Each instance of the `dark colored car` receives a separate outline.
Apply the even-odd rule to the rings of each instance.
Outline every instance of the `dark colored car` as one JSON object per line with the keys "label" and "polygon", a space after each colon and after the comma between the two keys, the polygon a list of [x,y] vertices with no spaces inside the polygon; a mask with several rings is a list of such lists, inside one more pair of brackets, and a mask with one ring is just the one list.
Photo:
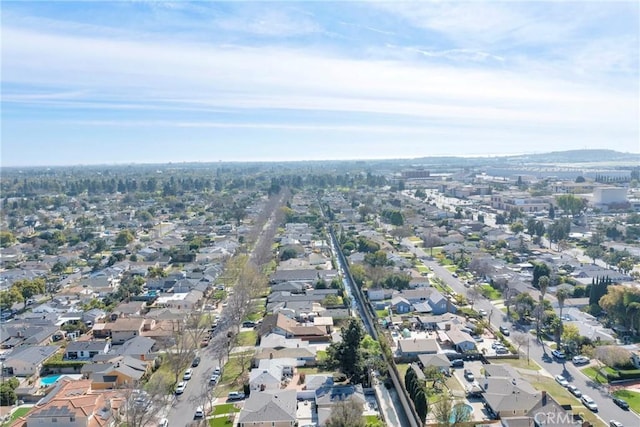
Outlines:
{"label": "dark colored car", "polygon": [[616,405],[625,410],[629,410],[629,403],[626,401],[622,399],[618,398],[613,398],[613,401]]}
{"label": "dark colored car", "polygon": [[197,367],[200,363],[201,359],[198,355],[198,357],[195,357],[192,362],[192,367]]}
{"label": "dark colored car", "polygon": [[464,360],[460,359],[456,359],[451,362],[451,366],[455,368],[459,368],[464,367]]}

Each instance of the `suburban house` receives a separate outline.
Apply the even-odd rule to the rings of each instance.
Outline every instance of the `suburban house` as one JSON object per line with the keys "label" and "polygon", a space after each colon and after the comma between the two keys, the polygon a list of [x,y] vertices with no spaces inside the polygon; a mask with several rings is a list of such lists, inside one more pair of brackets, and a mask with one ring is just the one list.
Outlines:
{"label": "suburban house", "polygon": [[381,301],[383,300],[392,298],[392,293],[393,293],[391,289],[379,288],[371,288],[366,291],[367,293],[368,299],[371,301]]}
{"label": "suburban house", "polygon": [[11,427],[53,426],[58,425],[70,427],[107,427],[115,425],[116,421],[114,414],[123,403],[125,398],[115,391],[96,391],[92,389],[90,380],[74,380],[62,379],[56,385],[53,391],[40,401],[23,417],[19,418],[12,423]]}
{"label": "suburban house", "polygon": [[[265,360],[261,360],[258,368],[255,368],[250,371],[249,380],[249,386],[251,391],[275,390],[280,389],[283,375],[282,371],[282,367],[275,364],[268,363],[270,359]],[[267,366],[261,367],[265,365],[265,361]]]}
{"label": "suburban house", "polygon": [[112,358],[104,363],[94,363],[83,365],[81,372],[84,377],[90,379],[92,389],[96,390],[113,389],[121,387],[127,384],[131,384],[142,379],[149,369],[149,364],[145,362],[126,356],[117,356]]}
{"label": "suburban house", "polygon": [[73,341],[68,344],[65,351],[63,359],[68,360],[88,360],[99,354],[107,354],[110,348],[110,341]]}
{"label": "suburban house", "polygon": [[15,376],[28,377],[39,373],[43,365],[43,363],[56,353],[59,347],[55,346],[24,346],[15,349],[8,355],[2,364],[2,374],[8,376]]}
{"label": "suburban house", "polygon": [[295,390],[265,390],[251,393],[239,415],[238,420],[238,427],[294,427],[297,423],[297,396]]}
{"label": "suburban house", "polygon": [[412,311],[412,305],[407,299],[397,296],[392,298],[390,306],[391,310],[395,313],[399,314],[403,314],[408,313]]}
{"label": "suburban house", "polygon": [[315,401],[317,409],[318,419],[318,425],[323,426],[330,416],[333,405],[337,402],[346,400],[352,398],[365,405],[366,401],[361,385],[335,385],[318,388],[315,392]]}
{"label": "suburban house", "polygon": [[543,399],[544,392],[538,391],[525,380],[520,375],[515,369],[510,366],[504,365],[485,365],[485,378],[479,380],[479,384],[482,390],[482,394],[485,401],[485,406],[490,413],[500,418],[513,417],[520,417],[528,415]]}
{"label": "suburban house", "polygon": [[423,369],[428,366],[434,366],[444,371],[448,371],[451,367],[451,362],[447,356],[442,353],[436,354],[418,354],[418,361],[421,368]]}
{"label": "suburban house", "polygon": [[128,318],[118,318],[115,322],[107,324],[111,332],[112,344],[122,344],[130,339],[141,335],[145,319],[141,317],[132,317]]}
{"label": "suburban house", "polygon": [[473,338],[467,333],[460,330],[456,328],[451,328],[445,332],[452,345],[458,352],[463,353],[470,351],[472,351],[476,348],[476,344]]}
{"label": "suburban house", "polygon": [[425,339],[414,338],[410,339],[404,339],[398,340],[398,357],[404,359],[417,360],[419,355],[432,354],[438,353],[439,347],[435,339]]}
{"label": "suburban house", "polygon": [[318,326],[301,324],[281,313],[268,315],[265,317],[258,331],[259,336],[263,336],[272,333],[278,334],[288,338],[299,338],[306,341],[327,341],[329,337],[326,327],[322,327]]}

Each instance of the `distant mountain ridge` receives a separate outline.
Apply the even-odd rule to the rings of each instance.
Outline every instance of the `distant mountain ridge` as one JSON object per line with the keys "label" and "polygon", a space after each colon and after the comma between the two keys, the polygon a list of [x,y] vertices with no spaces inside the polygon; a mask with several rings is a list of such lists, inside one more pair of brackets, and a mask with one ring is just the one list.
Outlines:
{"label": "distant mountain ridge", "polygon": [[507,158],[515,160],[520,160],[537,162],[570,163],[604,162],[611,161],[631,161],[635,160],[640,162],[640,154],[632,153],[624,153],[608,149],[582,149],[580,150],[574,150],[560,151],[545,153],[520,155],[516,156],[506,156]]}

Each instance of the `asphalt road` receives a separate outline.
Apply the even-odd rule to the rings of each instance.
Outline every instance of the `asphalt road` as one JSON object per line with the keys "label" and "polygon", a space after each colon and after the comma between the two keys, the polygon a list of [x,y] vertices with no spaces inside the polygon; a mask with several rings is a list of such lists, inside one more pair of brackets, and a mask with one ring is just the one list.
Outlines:
{"label": "asphalt road", "polygon": [[172,403],[168,409],[168,414],[169,426],[174,427],[184,427],[194,420],[195,411],[198,406],[209,407],[209,400],[205,395],[214,392],[209,383],[209,379],[217,363],[213,358],[207,348],[199,350],[201,361],[198,367],[193,368],[192,378],[187,381],[187,386],[184,393],[180,395],[175,395]]}
{"label": "asphalt road", "polygon": [[[563,363],[542,361],[544,353],[550,354],[551,350],[535,340],[532,335],[529,350],[529,357],[537,363],[552,376],[562,375],[585,394],[589,395],[597,404],[599,410],[597,414],[608,426],[610,420],[620,421],[626,427],[633,427],[640,426],[640,417],[631,411],[625,411],[615,405],[607,391],[597,387],[594,382],[583,374],[569,361]],[[425,259],[424,263],[433,270],[435,274],[439,277],[456,292],[466,296],[467,288],[446,269],[436,262],[427,259],[428,255],[421,249],[406,241],[405,246],[418,257]],[[484,309],[489,315],[490,322],[496,329],[503,325],[513,331],[513,324],[506,320],[506,315],[485,298],[479,296],[474,305],[475,310]],[[589,410],[585,407],[584,412]]]}

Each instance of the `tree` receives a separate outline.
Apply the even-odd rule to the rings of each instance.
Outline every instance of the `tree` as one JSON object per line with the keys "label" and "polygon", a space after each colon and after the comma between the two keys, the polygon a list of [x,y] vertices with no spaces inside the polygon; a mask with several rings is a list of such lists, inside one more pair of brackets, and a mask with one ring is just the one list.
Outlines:
{"label": "tree", "polygon": [[458,402],[453,405],[452,410],[452,416],[453,426],[458,426],[459,424],[468,422],[471,418],[471,413],[467,407],[463,402]]}
{"label": "tree", "polygon": [[516,234],[520,233],[524,231],[524,225],[519,221],[515,221],[517,222],[513,222],[510,226],[510,230],[515,234]]}
{"label": "tree", "polygon": [[359,320],[351,318],[346,327],[342,327],[342,341],[332,343],[327,350],[327,364],[329,368],[337,368],[351,380],[356,383],[362,382],[366,375],[362,351],[360,346],[365,334],[364,330]]}
{"label": "tree", "polygon": [[17,395],[15,391],[16,387],[13,382],[9,381],[5,381],[0,384],[0,405],[5,406],[10,406],[15,404],[17,400]]}
{"label": "tree", "polygon": [[[559,315],[560,323],[560,329],[558,335],[560,337],[562,336],[563,330],[563,323],[562,314],[564,306],[564,304],[566,300],[569,296],[569,291],[565,288],[560,288],[556,293],[556,299],[557,299],[560,312],[560,317]],[[559,347],[560,343],[560,340],[558,340],[557,344]]]}
{"label": "tree", "polygon": [[118,234],[115,240],[115,245],[118,247],[124,247],[126,246],[135,240],[135,235],[129,230],[123,230],[118,233]]}
{"label": "tree", "polygon": [[12,232],[5,230],[1,231],[0,232],[0,247],[5,248],[10,246],[16,243],[17,240]]}
{"label": "tree", "polygon": [[573,216],[578,215],[586,206],[586,200],[582,198],[577,197],[571,194],[556,196],[556,201],[558,205],[565,213],[569,213]]}
{"label": "tree", "polygon": [[298,254],[297,253],[296,249],[292,247],[288,247],[284,249],[283,249],[280,254],[280,259],[281,261],[285,261],[289,259],[296,258]]}
{"label": "tree", "polygon": [[592,263],[595,264],[596,260],[600,258],[604,255],[604,251],[601,246],[597,245],[592,245],[587,247],[584,251],[585,255],[592,259]]}
{"label": "tree", "polygon": [[363,413],[363,404],[352,397],[338,401],[332,406],[331,413],[325,424],[326,427],[365,427],[365,423],[362,415]]}
{"label": "tree", "polygon": [[440,400],[436,401],[432,406],[435,420],[442,426],[448,427],[453,426],[469,421],[471,415],[463,402],[455,402],[453,398],[447,393],[445,393]]}
{"label": "tree", "polygon": [[388,261],[387,254],[385,251],[379,250],[374,253],[369,253],[365,254],[364,258],[364,262],[369,265],[373,267],[377,267],[378,266],[382,267],[387,265]]}
{"label": "tree", "polygon": [[433,257],[433,248],[442,245],[442,240],[436,235],[430,233],[424,236],[423,237],[423,246],[430,249],[430,256]]}
{"label": "tree", "polygon": [[[530,342],[530,338],[529,334],[521,333],[515,333],[512,337],[513,342],[516,343],[518,352],[520,351],[521,347],[525,346],[528,349]],[[527,360],[528,358],[528,351],[527,353]]]}
{"label": "tree", "polygon": [[629,351],[619,346],[613,345],[607,345],[605,346],[600,346],[596,347],[595,352],[595,358],[597,359],[605,365],[613,368],[620,367],[624,367],[629,365],[631,355]]}
{"label": "tree", "polygon": [[6,311],[11,309],[15,303],[19,303],[25,300],[24,299],[18,288],[13,286],[6,291],[0,292],[0,310]]}
{"label": "tree", "polygon": [[129,385],[122,393],[124,400],[124,409],[121,420],[117,420],[119,425],[126,425],[132,427],[143,427],[152,423],[159,421],[159,409],[166,405],[171,394],[171,384],[167,381],[167,377],[155,375],[145,384],[138,382]]}
{"label": "tree", "polygon": [[539,287],[539,281],[540,277],[545,276],[550,276],[551,272],[550,268],[546,263],[542,262],[535,262],[534,265],[533,272],[532,283],[535,287]]}
{"label": "tree", "polygon": [[427,398],[424,389],[420,389],[414,398],[414,403],[416,411],[423,423],[426,421],[428,410]]}

